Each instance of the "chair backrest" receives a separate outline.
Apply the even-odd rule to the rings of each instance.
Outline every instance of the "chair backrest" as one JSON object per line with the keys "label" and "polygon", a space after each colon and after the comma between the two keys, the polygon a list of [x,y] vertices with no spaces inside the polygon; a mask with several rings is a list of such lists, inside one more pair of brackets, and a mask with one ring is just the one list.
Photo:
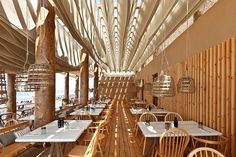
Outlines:
{"label": "chair backrest", "polygon": [[11,119],[7,120],[7,121],[4,126],[4,127],[8,127],[13,125],[18,124],[18,121],[14,119]]}
{"label": "chair backrest", "polygon": [[187,156],[190,157],[226,157],[218,151],[212,148],[206,147],[200,147],[198,148],[197,148],[190,152],[191,153]]}
{"label": "chair backrest", "polygon": [[91,157],[95,155],[97,151],[98,141],[100,133],[101,128],[103,124],[100,124],[96,131],[95,132],[91,140],[85,153],[84,157]]}
{"label": "chair backrest", "polygon": [[167,113],[164,119],[164,121],[173,121],[176,116],[178,120],[179,121],[183,121],[183,119],[178,113],[172,112],[168,112],[170,113]]}
{"label": "chair backrest", "polygon": [[186,148],[189,142],[190,137],[188,133],[184,130],[179,128],[173,128],[163,133],[160,138],[159,147],[159,155],[162,157],[183,157],[185,148]]}
{"label": "chair backrest", "polygon": [[215,149],[216,149],[223,154],[225,155],[223,156],[227,156],[227,151],[229,139],[228,138],[223,136],[219,136],[219,137],[208,139],[197,137],[192,137],[192,143],[194,148],[201,146],[207,147],[211,147]]}
{"label": "chair backrest", "polygon": [[155,122],[158,121],[156,116],[152,113],[148,112],[145,112],[140,116],[139,120],[140,122],[144,122],[148,120],[153,121],[151,122]]}

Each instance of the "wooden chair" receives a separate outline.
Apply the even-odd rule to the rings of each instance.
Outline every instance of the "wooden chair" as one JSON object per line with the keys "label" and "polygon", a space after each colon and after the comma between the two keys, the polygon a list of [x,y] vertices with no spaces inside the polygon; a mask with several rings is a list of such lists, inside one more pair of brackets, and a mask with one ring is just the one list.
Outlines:
{"label": "wooden chair", "polygon": [[99,137],[101,126],[101,124],[95,132],[93,136],[91,141],[88,146],[84,146],[78,145],[76,146],[69,152],[68,157],[92,157],[96,155],[97,151]]}
{"label": "wooden chair", "polygon": [[[156,116],[152,113],[148,112],[146,112],[142,114],[139,119],[139,122],[145,122],[147,121],[152,122],[157,122],[158,121]],[[142,136],[141,143],[142,144],[143,142],[143,153],[145,151],[146,141],[146,137]],[[137,137],[138,128],[138,126],[137,124],[137,129],[135,134],[136,134]]]}
{"label": "wooden chair", "polygon": [[146,112],[142,114],[139,119],[139,122],[144,122],[148,120],[150,120],[150,122],[154,122],[158,121],[156,116],[152,113],[148,112]]}
{"label": "wooden chair", "polygon": [[18,124],[18,121],[14,119],[10,119],[8,120],[7,120],[4,126],[5,127],[14,126],[12,125]]}
{"label": "wooden chair", "polygon": [[201,147],[211,147],[217,150],[223,154],[225,155],[223,156],[227,156],[227,151],[229,139],[223,136],[220,136],[213,139],[214,138],[210,139],[206,139],[198,137],[192,137],[192,143],[194,148],[196,148],[200,146]]}
{"label": "wooden chair", "polygon": [[92,118],[90,114],[88,113],[90,112],[85,111],[76,117],[78,118],[76,119],[81,120],[92,120]]}
{"label": "wooden chair", "polygon": [[188,156],[189,157],[226,157],[218,151],[212,148],[206,147],[200,147],[196,149],[193,150],[193,152],[192,150]]}
{"label": "wooden chair", "polygon": [[172,112],[168,112],[170,113],[167,113],[164,119],[164,121],[173,121],[176,116],[178,120],[179,121],[183,121],[183,119],[178,113]]}
{"label": "wooden chair", "polygon": [[159,145],[156,149],[155,157],[158,155],[161,157],[182,157],[184,156],[184,152],[189,142],[190,138],[189,134],[184,130],[179,128],[173,128],[163,133],[160,138]]}

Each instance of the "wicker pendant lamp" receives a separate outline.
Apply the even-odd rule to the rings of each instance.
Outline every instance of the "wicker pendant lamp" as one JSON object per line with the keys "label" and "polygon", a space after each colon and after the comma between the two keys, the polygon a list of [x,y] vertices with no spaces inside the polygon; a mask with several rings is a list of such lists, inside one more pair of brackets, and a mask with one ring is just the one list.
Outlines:
{"label": "wicker pendant lamp", "polygon": [[152,88],[153,92],[153,96],[158,97],[173,97],[175,94],[175,89],[174,80],[171,76],[167,75],[166,76],[162,70],[160,74],[157,78],[153,83],[153,87]]}
{"label": "wicker pendant lamp", "polygon": [[[163,31],[163,37],[162,41],[163,43],[162,62],[160,75],[154,80],[153,84],[152,93],[153,91],[153,96],[158,97],[171,97],[175,95],[175,89],[174,80],[171,76],[167,75],[165,75],[163,69],[168,66],[168,61],[165,54],[165,48],[166,48],[164,44],[165,44],[165,39],[166,37],[164,29]],[[165,7],[165,0],[163,2],[163,8],[166,8]],[[164,18],[163,14],[162,17]],[[164,21],[163,24],[164,26]],[[164,9],[163,10],[164,13]]]}
{"label": "wicker pendant lamp", "polygon": [[[29,41],[28,38],[29,37],[28,33],[28,29],[27,27],[26,37],[26,59],[24,65],[23,70],[19,71],[16,75],[15,86],[15,90],[19,92],[31,92],[39,90],[39,88],[35,86],[29,85],[28,82],[28,70],[26,70],[26,66],[28,62],[29,53],[28,42]],[[28,8],[26,5],[26,18],[27,26],[29,25],[29,14],[27,8]]]}
{"label": "wicker pendant lamp", "polygon": [[28,84],[37,88],[45,87],[50,86],[54,84],[54,75],[53,71],[50,67],[49,64],[31,64],[28,70]]}
{"label": "wicker pendant lamp", "polygon": [[[178,81],[177,86],[177,91],[180,93],[193,93],[195,90],[195,83],[194,79],[189,76],[188,75],[188,65],[186,62],[185,69],[185,76],[181,77]],[[188,58],[188,54],[189,48],[188,50],[189,45],[188,41],[189,39],[188,22],[188,1],[186,2],[187,6],[186,5],[187,14],[186,12],[187,18],[187,26],[186,43],[186,59]]]}
{"label": "wicker pendant lamp", "polygon": [[30,92],[39,90],[39,88],[35,86],[31,85],[28,84],[28,72],[27,70],[23,70],[16,74],[16,82],[15,87],[16,91],[21,92]]}
{"label": "wicker pendant lamp", "polygon": [[6,103],[8,99],[7,92],[7,88],[5,76],[5,71],[2,69],[0,69],[0,104]]}

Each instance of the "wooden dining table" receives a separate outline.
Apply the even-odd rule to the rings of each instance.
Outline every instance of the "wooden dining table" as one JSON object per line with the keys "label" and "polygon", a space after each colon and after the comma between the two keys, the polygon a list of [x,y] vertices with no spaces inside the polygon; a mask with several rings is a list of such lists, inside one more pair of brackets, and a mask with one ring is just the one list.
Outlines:
{"label": "wooden dining table", "polygon": [[[222,134],[222,133],[210,128],[206,126],[202,126],[202,128],[200,128],[198,127],[198,123],[194,121],[180,121],[178,122],[179,126],[178,127],[183,129],[187,131],[189,135],[194,136],[221,136]],[[143,155],[145,155],[146,145],[146,138],[159,138],[165,130],[165,122],[150,122],[150,125],[148,125],[144,122],[138,122],[138,126],[144,136],[144,138]]]}
{"label": "wooden dining table", "polygon": [[47,127],[46,128],[45,134],[42,134],[42,129],[41,127],[34,130],[26,134],[15,139],[15,142],[47,142],[51,143],[50,152],[50,156],[62,157],[65,155],[63,151],[66,144],[68,143],[75,142],[88,127],[92,122],[92,120],[67,120],[68,124],[61,128],[58,128],[58,121],[56,120],[43,126],[43,127]]}

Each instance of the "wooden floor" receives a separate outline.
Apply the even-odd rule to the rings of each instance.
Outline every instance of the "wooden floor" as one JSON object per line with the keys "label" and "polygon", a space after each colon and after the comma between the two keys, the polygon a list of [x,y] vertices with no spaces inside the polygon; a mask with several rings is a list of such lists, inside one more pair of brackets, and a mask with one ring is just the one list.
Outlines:
{"label": "wooden floor", "polygon": [[[103,153],[104,157],[143,157],[142,152],[141,137],[141,133],[139,133],[138,137],[135,136],[133,132],[134,120],[135,117],[130,114],[128,105],[121,102],[114,102],[114,111],[113,111],[111,124],[112,128],[106,138],[102,143],[102,145]],[[34,153],[30,152],[26,152],[25,154],[20,157],[27,157],[30,153],[31,155]],[[43,157],[48,155],[44,153]],[[97,156],[100,157],[100,155],[98,152]],[[150,155],[145,155],[148,156]]]}
{"label": "wooden floor", "polygon": [[140,144],[140,139],[134,136],[133,131],[132,133],[134,119],[133,118],[130,114],[128,110],[128,107],[122,102],[114,102],[114,110],[112,116],[112,129],[110,133],[107,137],[106,141],[104,141],[104,148],[102,148],[106,151],[104,153],[104,157],[141,157],[142,155]]}

